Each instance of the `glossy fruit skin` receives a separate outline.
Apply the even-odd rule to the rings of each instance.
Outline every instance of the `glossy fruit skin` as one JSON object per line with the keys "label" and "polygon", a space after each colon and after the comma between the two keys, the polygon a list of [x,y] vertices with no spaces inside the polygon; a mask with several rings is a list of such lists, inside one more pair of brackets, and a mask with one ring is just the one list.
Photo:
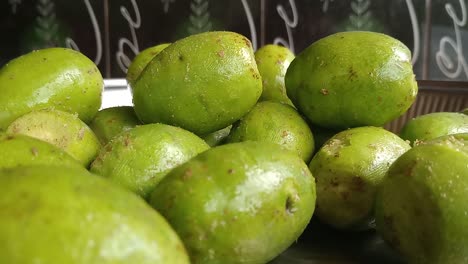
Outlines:
{"label": "glossy fruit skin", "polygon": [[77,160],[61,149],[53,145],[38,139],[19,134],[15,135],[12,135],[4,133],[0,133],[0,169],[11,168],[21,166],[44,165],[54,165],[59,164],[63,166],[84,167]]}
{"label": "glossy fruit skin", "polygon": [[263,91],[259,101],[273,101],[293,105],[291,101],[287,96],[284,78],[287,70],[291,62],[295,57],[291,50],[283,46],[272,44],[268,44],[258,49],[255,53],[255,58],[259,72],[262,78]]}
{"label": "glossy fruit skin", "polygon": [[313,124],[327,128],[342,129],[363,126],[381,126],[404,113],[412,104],[416,97],[418,89],[411,62],[411,55],[409,49],[401,42],[382,33],[354,31],[336,33],[316,41],[299,54],[291,63],[287,71],[285,79],[287,94],[294,104]]}
{"label": "glossy fruit skin", "polygon": [[376,218],[377,230],[388,243],[405,257],[409,263],[441,264],[467,263],[468,259],[468,201],[467,197],[468,185],[468,133],[444,136],[419,144],[400,157],[391,167],[378,194],[376,204]]}
{"label": "glossy fruit skin", "polygon": [[6,132],[12,134],[22,134],[37,138],[47,142],[63,150],[87,168],[97,155],[101,147],[99,140],[91,129],[75,115],[67,112],[50,109],[44,109],[30,112],[18,118],[9,125]]}
{"label": "glossy fruit skin", "polygon": [[209,147],[202,139],[190,132],[177,127],[161,124],[149,124],[139,126],[119,134],[103,147],[98,156],[91,166],[90,171],[94,173],[102,176],[136,193],[146,199],[150,193],[154,188],[165,176],[171,169],[175,167],[209,148]]}
{"label": "glossy fruit skin", "polygon": [[449,112],[436,112],[415,117],[408,121],[400,131],[400,137],[411,142],[413,144],[418,141],[422,141],[434,139],[442,136],[461,133],[468,133],[468,116],[461,113]]}
{"label": "glossy fruit skin", "polygon": [[171,44],[167,43],[162,43],[164,44],[159,44],[145,49],[139,53],[135,56],[127,70],[126,79],[130,86],[131,86],[140,75],[143,70],[147,65],[157,54]]}
{"label": "glossy fruit skin", "polygon": [[145,123],[163,123],[180,127],[199,135],[204,135],[225,128],[240,118],[254,106],[262,92],[261,78],[258,72],[251,43],[247,38],[234,32],[215,31],[188,36],[173,43],[162,51],[148,64],[132,87],[134,105],[137,116]]}
{"label": "glossy fruit skin", "polygon": [[396,159],[410,148],[409,144],[394,134],[382,128],[376,127],[359,127],[340,132],[327,141],[315,155],[310,163],[309,168],[316,179],[317,191],[317,203],[316,216],[323,222],[337,229],[350,230],[361,230],[371,228],[374,217],[373,212],[376,193],[388,169]]}
{"label": "glossy fruit skin", "polygon": [[47,48],[29,53],[12,60],[0,69],[0,90],[2,94],[0,98],[0,130],[4,130],[15,119],[33,110],[52,108],[78,114],[79,118],[88,123],[100,108],[103,85],[103,77],[94,63],[81,53],[70,49],[62,48]]}
{"label": "glossy fruit skin", "polygon": [[222,145],[204,152],[171,171],[160,183],[151,194],[150,204],[167,219],[179,235],[186,246],[192,262],[196,264],[227,263],[244,263],[255,264],[266,263],[281,253],[297,239],[311,219],[315,205],[315,182],[305,163],[296,155],[271,143],[250,141]]}
{"label": "glossy fruit skin", "polygon": [[89,126],[93,131],[103,145],[109,142],[113,137],[122,132],[133,128],[139,125],[143,125],[136,115],[132,106],[117,106],[104,109],[102,109],[98,112],[90,123]]}
{"label": "glossy fruit skin", "polygon": [[306,122],[292,106],[277,102],[265,101],[257,103],[251,111],[234,124],[227,139],[228,143],[247,141],[251,140],[256,141],[264,141],[277,144],[295,153],[307,163],[309,162],[314,151],[314,138],[311,130]]}
{"label": "glossy fruit skin", "polygon": [[163,263],[188,264],[189,261],[183,245],[174,231],[162,217],[137,196],[113,185],[101,178],[91,174],[83,168],[79,169],[59,166],[33,166],[0,171],[0,184],[3,188],[0,200],[0,263],[18,263],[31,264],[35,263],[62,264],[106,264]]}

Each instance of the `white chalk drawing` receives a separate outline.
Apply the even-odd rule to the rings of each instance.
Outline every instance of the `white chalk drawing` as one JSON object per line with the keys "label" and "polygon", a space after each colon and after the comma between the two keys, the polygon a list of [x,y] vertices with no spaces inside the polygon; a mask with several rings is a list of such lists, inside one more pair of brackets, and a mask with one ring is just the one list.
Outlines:
{"label": "white chalk drawing", "polygon": [[128,68],[133,60],[124,52],[126,47],[131,50],[133,54],[132,58],[139,53],[139,47],[138,40],[136,34],[136,29],[140,28],[141,24],[141,17],[138,5],[137,6],[136,0],[130,0],[136,17],[132,18],[127,8],[123,6],[120,6],[120,12],[124,18],[128,23],[131,35],[131,40],[126,38],[120,38],[118,41],[118,50],[116,53],[116,59],[119,66],[122,71],[126,73]]}
{"label": "white chalk drawing", "polygon": [[276,7],[278,14],[284,22],[285,24],[288,40],[283,39],[285,38],[280,37],[276,37],[273,42],[275,44],[280,44],[288,48],[294,53],[295,51],[294,44],[294,40],[292,32],[292,29],[297,27],[299,18],[297,9],[296,4],[294,0],[289,0],[289,3],[291,8],[292,14],[292,18],[289,17],[286,11],[282,5],[280,4]]}
{"label": "white chalk drawing", "polygon": [[250,31],[252,45],[254,50],[257,50],[258,46],[257,45],[257,35],[256,28],[252,13],[250,9],[250,7],[246,0],[241,0],[248,22]]}
{"label": "white chalk drawing", "polygon": [[[96,48],[96,54],[94,59],[94,63],[98,66],[102,58],[103,49],[101,34],[99,26],[96,17],[95,13],[91,4],[89,0],[84,0],[88,13],[90,17],[93,28],[94,34],[95,34]],[[66,47],[74,49],[78,51],[79,51],[79,47],[78,46],[74,40],[70,38],[66,38]]]}
{"label": "white chalk drawing", "polygon": [[330,2],[332,2],[335,0],[321,0],[319,1],[323,2],[322,7],[322,12],[325,13],[327,12],[329,8]]}
{"label": "white chalk drawing", "polygon": [[349,16],[349,22],[350,22],[347,27],[347,30],[365,30],[369,29],[373,27],[372,16],[372,11],[369,10],[370,4],[371,4],[370,0],[355,0],[357,1],[352,1],[350,5],[353,13]]}
{"label": "white chalk drawing", "polygon": [[17,8],[22,2],[22,0],[9,0],[9,5],[10,3],[12,13],[15,14],[16,14],[17,10]]}
{"label": "white chalk drawing", "polygon": [[[463,47],[460,28],[466,27],[467,22],[467,18],[466,5],[464,0],[460,0],[461,17],[458,16],[454,7],[452,4],[448,3],[445,4],[445,8],[447,13],[453,22],[453,27],[455,35],[455,40],[451,37],[447,36],[443,36],[440,40],[439,45],[439,49],[436,53],[436,62],[441,72],[447,77],[453,79],[458,78],[463,72],[467,78],[468,76],[468,66],[464,56]],[[447,53],[447,49],[451,49],[456,55],[456,61],[454,62]]]}
{"label": "white chalk drawing", "polygon": [[54,47],[59,45],[58,33],[59,27],[56,17],[55,3],[50,0],[39,0],[36,5],[36,10],[38,11],[38,15],[36,18],[36,23],[34,27],[35,34],[39,39],[37,40],[41,43],[37,43],[41,48]]}
{"label": "white chalk drawing", "polygon": [[166,12],[166,15],[169,11],[170,4],[175,2],[175,0],[161,0],[161,2],[163,5],[163,10],[165,14]]}
{"label": "white chalk drawing", "polygon": [[406,3],[410,18],[412,28],[413,36],[413,43],[412,58],[412,62],[414,65],[417,61],[419,57],[420,51],[420,42],[421,44],[420,37],[419,23],[415,10],[414,5],[412,0],[406,0]]}
{"label": "white chalk drawing", "polygon": [[190,5],[191,11],[189,18],[190,24],[187,30],[189,34],[195,34],[210,31],[212,28],[212,24],[210,20],[209,5],[209,1],[205,0],[193,0]]}

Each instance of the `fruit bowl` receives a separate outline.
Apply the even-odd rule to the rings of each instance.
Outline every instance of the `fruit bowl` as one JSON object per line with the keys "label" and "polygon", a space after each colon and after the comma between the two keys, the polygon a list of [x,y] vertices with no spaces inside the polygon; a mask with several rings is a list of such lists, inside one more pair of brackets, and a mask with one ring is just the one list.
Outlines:
{"label": "fruit bowl", "polygon": [[[313,218],[309,225],[297,242],[270,263],[271,264],[307,264],[334,263],[338,264],[365,263],[404,263],[403,259],[385,243],[375,231],[357,232],[340,232],[322,224]],[[419,90],[417,99],[408,111],[400,117],[387,124],[385,128],[393,132],[398,133],[404,124],[409,120],[414,117],[433,112],[458,112],[468,107],[468,82],[434,81],[418,80]],[[102,108],[125,105],[132,105],[132,96],[125,79],[106,79]]]}

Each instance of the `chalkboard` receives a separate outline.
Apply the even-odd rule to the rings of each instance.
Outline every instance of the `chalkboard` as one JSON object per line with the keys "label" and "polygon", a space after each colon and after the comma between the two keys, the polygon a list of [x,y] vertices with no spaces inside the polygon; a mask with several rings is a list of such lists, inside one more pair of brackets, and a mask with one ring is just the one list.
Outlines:
{"label": "chalkboard", "polygon": [[4,36],[0,44],[0,65],[15,57],[34,49],[52,46],[62,46],[80,50],[97,64],[106,78],[118,78],[123,77],[130,62],[141,50],[157,44],[172,42],[188,35],[206,31],[219,30],[226,30],[238,32],[248,37],[252,42],[255,49],[269,43],[279,44],[288,47],[297,54],[318,39],[338,31],[365,30],[385,33],[399,39],[412,50],[414,69],[417,78],[421,80],[468,80],[468,67],[466,53],[468,53],[467,8],[465,0],[279,0],[139,0],[6,0],[0,3],[0,29]]}

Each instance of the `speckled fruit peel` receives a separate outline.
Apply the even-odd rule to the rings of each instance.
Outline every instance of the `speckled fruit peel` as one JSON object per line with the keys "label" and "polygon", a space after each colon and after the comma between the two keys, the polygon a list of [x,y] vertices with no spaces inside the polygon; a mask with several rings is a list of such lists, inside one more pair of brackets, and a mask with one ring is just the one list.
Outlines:
{"label": "speckled fruit peel", "polygon": [[283,46],[272,44],[268,44],[258,49],[255,53],[255,58],[259,72],[262,78],[263,91],[259,101],[272,101],[284,103],[292,105],[291,101],[287,96],[284,78],[287,70],[291,62],[295,57],[291,50]]}
{"label": "speckled fruit peel", "polygon": [[468,166],[468,133],[444,136],[417,145],[399,158],[391,167],[377,196],[376,209],[376,218],[377,230],[388,243],[405,257],[409,263],[442,264],[468,263]]}
{"label": "speckled fruit peel", "polygon": [[207,150],[171,171],[156,187],[151,195],[150,204],[166,218],[182,239],[194,264],[235,263],[264,264],[280,254],[297,239],[311,219],[315,205],[315,181],[303,160],[295,154],[272,143],[250,141],[246,142],[226,144]]}
{"label": "speckled fruit peel", "polygon": [[7,129],[7,133],[16,134],[22,134],[34,137],[47,142],[65,151],[87,168],[97,155],[101,147],[99,140],[93,132],[84,122],[79,119],[77,115],[62,111],[49,109],[44,109],[30,112],[18,118],[10,124]]}
{"label": "speckled fruit peel", "polygon": [[468,133],[468,116],[461,113],[449,112],[436,112],[415,117],[408,121],[403,127],[400,132],[400,137],[411,142],[413,144],[418,141],[424,141],[451,134]]}
{"label": "speckled fruit peel", "polygon": [[143,70],[147,65],[157,54],[171,44],[167,43],[164,43],[162,44],[156,45],[145,49],[139,53],[135,56],[127,70],[126,79],[130,86],[131,86],[140,75]]}
{"label": "speckled fruit peel", "polygon": [[90,123],[89,126],[93,131],[103,145],[110,141],[113,137],[122,132],[133,128],[138,125],[142,125],[141,121],[137,117],[132,106],[118,106],[114,107],[103,109],[98,112]]}
{"label": "speckled fruit peel", "polygon": [[395,160],[409,149],[410,145],[396,135],[382,128],[376,127],[360,127],[343,131],[335,135],[323,145],[313,158],[309,167],[316,179],[317,193],[317,202],[316,215],[323,222],[337,229],[353,230],[371,229],[374,218],[374,204],[377,190],[383,180],[388,169]]}
{"label": "speckled fruit peel", "polygon": [[19,134],[15,135],[12,135],[0,132],[0,169],[8,168],[12,168],[20,166],[39,165],[55,165],[59,164],[63,166],[67,166],[84,167],[78,161],[61,149],[53,145],[38,139]]}
{"label": "speckled fruit peel", "polygon": [[412,68],[410,51],[403,43],[389,36],[380,33],[355,31],[336,33],[316,41],[295,57],[288,68],[285,78],[287,94],[294,104],[313,124],[328,128],[342,129],[363,126],[381,126],[405,113],[415,100],[418,88]]}
{"label": "speckled fruit peel", "polygon": [[142,72],[132,87],[134,105],[137,116],[145,123],[162,123],[180,127],[199,135],[204,135],[227,127],[247,113],[256,103],[262,92],[261,78],[257,68],[251,43],[247,38],[234,32],[215,31],[193,35],[176,41],[156,55]]}
{"label": "speckled fruit peel", "polygon": [[266,101],[257,103],[254,108],[237,122],[233,126],[227,140],[228,143],[246,141],[250,140],[272,142],[292,151],[308,163],[312,157],[314,150],[314,138],[311,130],[306,122],[292,106],[277,102]]}
{"label": "speckled fruit peel", "polygon": [[37,263],[60,264],[149,264],[159,263],[188,264],[189,260],[183,245],[177,235],[167,222],[141,199],[132,193],[117,187],[103,179],[91,174],[83,168],[74,168],[54,166],[33,166],[0,171],[0,185],[3,191],[0,200],[0,263],[19,263],[30,264]]}
{"label": "speckled fruit peel", "polygon": [[146,124],[121,133],[104,146],[96,159],[92,164],[90,170],[92,172],[102,176],[136,193],[145,199],[158,183],[173,168],[186,161],[201,152],[210,148],[202,139],[190,132],[180,128],[162,124]]}
{"label": "speckled fruit peel", "polygon": [[83,54],[72,49],[58,48],[47,48],[29,53],[14,59],[9,62],[0,69],[0,130],[4,130],[15,119],[33,110],[53,107],[52,108],[78,114],[79,118],[88,123],[100,108],[103,85],[103,79],[96,65]]}

